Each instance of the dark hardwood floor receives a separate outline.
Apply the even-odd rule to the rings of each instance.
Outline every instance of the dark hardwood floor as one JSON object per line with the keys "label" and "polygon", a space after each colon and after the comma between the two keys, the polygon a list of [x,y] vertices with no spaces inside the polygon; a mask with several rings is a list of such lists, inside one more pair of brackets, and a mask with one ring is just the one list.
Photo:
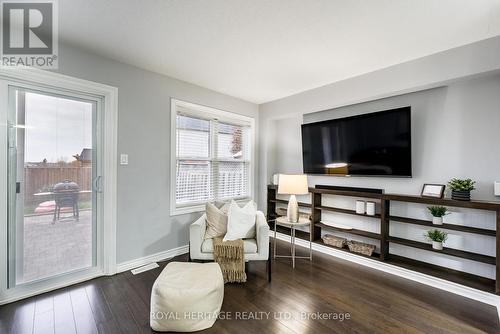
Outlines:
{"label": "dark hardwood floor", "polygon": [[[500,326],[496,308],[487,305],[332,257],[315,252],[313,262],[299,259],[294,271],[288,259],[279,259],[273,262],[273,281],[268,284],[265,263],[249,263],[248,283],[242,284],[226,285],[222,312],[229,319],[219,320],[206,333],[408,333],[500,333]],[[150,333],[149,320],[150,291],[154,281],[168,261],[160,264],[160,268],[136,275],[127,272],[110,277],[104,277],[0,307],[0,333]],[[334,313],[350,313],[350,318],[342,321],[331,319],[305,319],[307,315],[313,317],[319,314],[332,317]],[[260,315],[262,319],[236,320],[237,314]],[[283,253],[288,247],[280,242],[280,249]],[[174,260],[186,261],[188,256],[181,256]],[[268,320],[265,314],[259,312],[271,312]]]}

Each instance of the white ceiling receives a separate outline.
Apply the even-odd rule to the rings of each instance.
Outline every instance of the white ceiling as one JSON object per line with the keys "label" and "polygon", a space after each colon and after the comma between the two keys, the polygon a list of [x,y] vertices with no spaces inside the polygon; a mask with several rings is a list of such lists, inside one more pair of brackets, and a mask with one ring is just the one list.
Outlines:
{"label": "white ceiling", "polygon": [[494,36],[500,35],[500,0],[245,0],[142,0],[59,0],[60,34],[62,41],[119,61],[179,79],[256,103],[266,102],[399,63]]}

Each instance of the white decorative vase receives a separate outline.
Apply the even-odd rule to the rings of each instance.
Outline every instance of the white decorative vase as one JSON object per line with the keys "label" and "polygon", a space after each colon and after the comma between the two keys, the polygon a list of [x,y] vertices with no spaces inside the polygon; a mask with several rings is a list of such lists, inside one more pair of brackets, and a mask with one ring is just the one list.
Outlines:
{"label": "white decorative vase", "polygon": [[299,219],[299,209],[297,200],[295,195],[291,195],[288,203],[287,212],[287,220],[290,222],[297,223]]}
{"label": "white decorative vase", "polygon": [[436,250],[443,250],[443,244],[442,242],[432,241],[432,248]]}
{"label": "white decorative vase", "polygon": [[367,215],[374,216],[375,214],[375,202],[374,202],[368,201],[370,202],[366,202],[366,213]]}
{"label": "white decorative vase", "polygon": [[357,200],[356,203],[356,213],[359,214],[365,214],[365,202],[363,201]]}
{"label": "white decorative vase", "polygon": [[443,217],[433,217],[432,222],[435,225],[443,225]]}

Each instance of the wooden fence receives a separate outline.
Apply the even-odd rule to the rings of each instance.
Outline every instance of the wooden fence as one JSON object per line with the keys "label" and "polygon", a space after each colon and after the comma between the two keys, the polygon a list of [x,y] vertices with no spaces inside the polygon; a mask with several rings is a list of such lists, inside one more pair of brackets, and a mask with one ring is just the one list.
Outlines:
{"label": "wooden fence", "polygon": [[81,190],[92,190],[92,167],[71,167],[65,166],[63,167],[25,167],[24,186],[25,202],[29,202],[34,203],[44,199],[34,196],[35,193],[46,192],[50,191],[55,184],[67,180],[77,183]]}

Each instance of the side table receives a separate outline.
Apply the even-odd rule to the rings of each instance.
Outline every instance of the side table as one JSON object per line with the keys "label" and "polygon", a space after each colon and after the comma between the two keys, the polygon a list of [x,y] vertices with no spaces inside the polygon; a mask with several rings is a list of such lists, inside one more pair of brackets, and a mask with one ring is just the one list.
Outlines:
{"label": "side table", "polygon": [[[303,256],[295,256],[295,235],[297,227],[310,226],[311,220],[303,217],[299,217],[299,221],[295,223],[287,220],[287,217],[279,217],[275,220],[274,229],[274,258],[281,257],[288,258],[292,258],[292,265],[295,269],[295,259],[299,259],[299,258],[312,260],[312,234],[310,234],[309,247],[309,257]],[[291,234],[291,255],[276,255],[276,237],[277,233],[276,226],[278,225],[290,228]]]}

